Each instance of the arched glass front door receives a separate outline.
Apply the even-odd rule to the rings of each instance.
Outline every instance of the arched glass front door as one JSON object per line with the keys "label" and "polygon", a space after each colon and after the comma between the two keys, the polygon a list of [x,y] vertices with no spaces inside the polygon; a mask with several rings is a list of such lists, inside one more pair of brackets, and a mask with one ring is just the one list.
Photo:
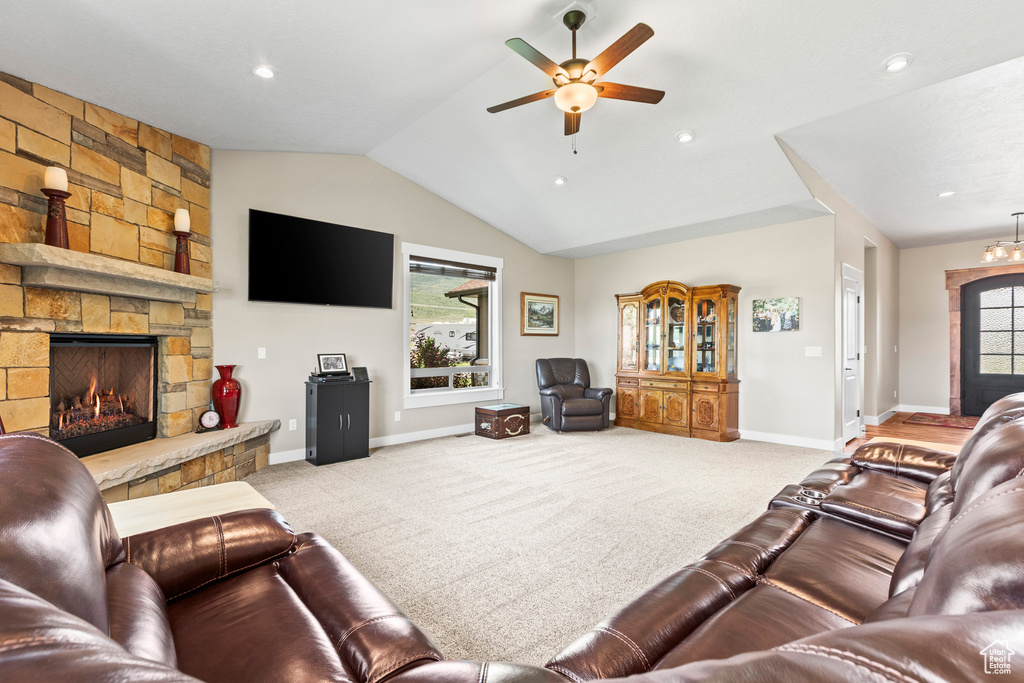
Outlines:
{"label": "arched glass front door", "polygon": [[962,330],[961,346],[962,350],[961,411],[964,415],[980,416],[994,401],[1011,393],[1024,391],[1024,274],[1009,274],[982,279],[963,286],[961,292]]}

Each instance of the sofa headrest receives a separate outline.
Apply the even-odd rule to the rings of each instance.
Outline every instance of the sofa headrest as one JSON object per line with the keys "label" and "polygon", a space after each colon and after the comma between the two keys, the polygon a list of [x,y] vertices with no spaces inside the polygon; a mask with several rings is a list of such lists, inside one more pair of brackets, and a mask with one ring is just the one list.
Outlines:
{"label": "sofa headrest", "polygon": [[961,448],[958,457],[952,469],[954,478],[958,477],[978,442],[992,431],[998,429],[1006,423],[1024,415],[1024,393],[1018,393],[1009,395],[998,400],[989,406],[979,420],[970,437]]}
{"label": "sofa headrest", "polygon": [[977,498],[1003,483],[1020,475],[1024,467],[1024,420],[1019,419],[1010,421],[991,431],[977,441],[970,456],[958,471],[952,471],[950,481],[954,496],[952,514],[956,516],[966,509]]}
{"label": "sofa headrest", "polygon": [[908,616],[941,615],[961,615],[988,611],[1024,608],[1024,479],[1015,478],[1000,485],[979,498],[953,517],[933,543],[923,574],[908,612]]}
{"label": "sofa headrest", "polygon": [[557,385],[576,385],[586,388],[590,387],[590,379],[588,366],[585,360],[581,359],[561,358],[554,358],[550,359],[537,359],[536,364],[538,387],[542,389]]}
{"label": "sofa headrest", "polygon": [[108,628],[105,570],[122,555],[122,546],[101,493],[88,470],[73,453],[47,438],[34,434],[9,434],[0,438],[0,577],[41,597],[56,606],[91,623],[105,633]]}

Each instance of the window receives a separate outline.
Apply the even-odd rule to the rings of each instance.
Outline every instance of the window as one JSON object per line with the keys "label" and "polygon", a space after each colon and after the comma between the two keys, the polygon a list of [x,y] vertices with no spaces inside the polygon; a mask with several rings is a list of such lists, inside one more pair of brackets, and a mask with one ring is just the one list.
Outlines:
{"label": "window", "polygon": [[501,275],[503,259],[408,243],[402,243],[405,285],[404,305],[406,313],[405,408],[411,408],[499,399],[503,397],[501,374]]}
{"label": "window", "polygon": [[991,289],[980,292],[980,346],[979,370],[981,374],[989,374],[1020,375],[1024,374],[1024,286]]}

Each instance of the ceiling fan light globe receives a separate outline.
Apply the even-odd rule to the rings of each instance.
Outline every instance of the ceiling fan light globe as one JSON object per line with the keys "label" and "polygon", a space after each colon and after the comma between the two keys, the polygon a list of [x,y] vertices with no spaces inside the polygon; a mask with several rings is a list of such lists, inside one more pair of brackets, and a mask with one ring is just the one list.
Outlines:
{"label": "ceiling fan light globe", "polygon": [[554,100],[557,107],[566,113],[581,113],[590,109],[597,102],[598,92],[594,87],[585,83],[575,82],[559,87],[554,96]]}

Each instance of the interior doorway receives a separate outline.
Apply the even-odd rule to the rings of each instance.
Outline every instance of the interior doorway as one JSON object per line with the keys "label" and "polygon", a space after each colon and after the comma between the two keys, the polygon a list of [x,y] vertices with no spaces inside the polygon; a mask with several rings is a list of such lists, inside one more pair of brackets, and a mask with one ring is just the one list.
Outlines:
{"label": "interior doorway", "polygon": [[1008,394],[1024,391],[1024,273],[1011,273],[982,279],[963,285],[961,295],[961,350],[961,409],[963,415],[980,416],[990,404]]}
{"label": "interior doorway", "polygon": [[862,422],[862,364],[861,347],[863,315],[862,311],[863,271],[844,263],[842,267],[842,377],[842,406],[843,440],[845,444],[860,435]]}

